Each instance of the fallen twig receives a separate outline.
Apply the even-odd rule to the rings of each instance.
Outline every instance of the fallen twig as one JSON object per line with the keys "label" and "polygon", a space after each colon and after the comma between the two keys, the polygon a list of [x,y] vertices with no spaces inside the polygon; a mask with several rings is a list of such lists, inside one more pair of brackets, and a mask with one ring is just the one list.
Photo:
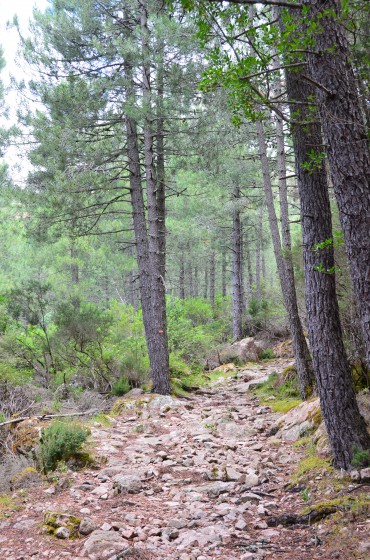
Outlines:
{"label": "fallen twig", "polygon": [[13,419],[0,423],[0,427],[7,425],[20,423],[26,420],[34,419],[39,420],[46,420],[54,418],[59,418],[79,416],[83,416],[91,414],[99,411],[99,409],[93,409],[83,412],[72,413],[64,414],[47,414],[36,416],[31,416],[21,417]]}

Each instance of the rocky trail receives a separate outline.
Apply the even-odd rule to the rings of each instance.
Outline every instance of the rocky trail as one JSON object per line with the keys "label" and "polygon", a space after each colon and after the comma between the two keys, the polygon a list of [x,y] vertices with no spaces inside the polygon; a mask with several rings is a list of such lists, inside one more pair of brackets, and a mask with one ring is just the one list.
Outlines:
{"label": "rocky trail", "polygon": [[[9,560],[79,560],[85,558],[96,560],[140,559],[197,560],[312,560],[366,558],[366,524],[356,526],[357,542],[363,542],[364,553],[354,557],[354,548],[350,546],[337,549],[326,547],[322,523],[286,525],[281,515],[298,514],[306,505],[301,492],[286,487],[303,452],[290,443],[269,435],[272,426],[280,415],[261,405],[248,390],[248,384],[286,366],[287,360],[280,359],[266,365],[254,365],[239,371],[238,378],[221,379],[216,383],[184,399],[131,393],[120,414],[111,420],[110,427],[95,422],[92,428],[92,437],[95,453],[106,458],[106,463],[99,468],[67,473],[52,484],[36,487],[25,492],[22,508],[0,523],[0,560]],[[47,534],[44,521],[57,528],[53,535]]]}

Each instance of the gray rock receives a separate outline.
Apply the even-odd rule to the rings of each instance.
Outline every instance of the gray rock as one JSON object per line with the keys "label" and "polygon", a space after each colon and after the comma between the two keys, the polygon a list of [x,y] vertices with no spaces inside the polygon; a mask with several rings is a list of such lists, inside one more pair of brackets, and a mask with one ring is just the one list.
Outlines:
{"label": "gray rock", "polygon": [[210,484],[202,488],[199,488],[200,491],[207,493],[207,495],[211,498],[216,498],[221,495],[220,494],[229,492],[233,492],[235,488],[235,483],[231,482],[217,482]]}
{"label": "gray rock", "polygon": [[96,530],[87,539],[80,554],[82,556],[87,556],[92,560],[107,560],[115,554],[121,553],[130,548],[128,543],[116,532],[111,532]]}
{"label": "gray rock", "polygon": [[244,483],[246,487],[251,487],[258,486],[260,483],[259,477],[255,474],[253,473],[249,473],[251,474],[246,474]]}
{"label": "gray rock", "polygon": [[55,536],[60,539],[69,539],[71,535],[70,530],[66,527],[59,527],[55,532]]}
{"label": "gray rock", "polygon": [[120,493],[129,493],[134,494],[140,492],[142,488],[142,483],[139,477],[134,475],[117,475],[113,477],[115,489]]}
{"label": "gray rock", "polygon": [[357,470],[353,470],[351,471],[350,472],[350,476],[352,481],[356,481],[355,482],[360,480],[360,472]]}
{"label": "gray rock", "polygon": [[240,517],[235,525],[235,528],[238,530],[245,530],[247,526],[247,524],[243,518],[241,516],[241,519]]}
{"label": "gray rock", "polygon": [[187,526],[187,520],[185,519],[178,518],[174,518],[170,520],[168,524],[168,527],[172,527],[177,529],[181,529]]}
{"label": "gray rock", "polygon": [[[13,529],[20,530],[28,530],[36,525],[37,525],[37,521],[36,521],[32,519],[25,519],[17,522],[13,525]],[[1,525],[0,528],[1,530]]]}
{"label": "gray rock", "polygon": [[94,521],[90,518],[83,518],[81,521],[79,528],[79,533],[82,535],[86,536],[90,534],[97,529],[97,526]]}
{"label": "gray rock", "polygon": [[362,482],[369,482],[370,480],[370,467],[366,467],[368,468],[361,469],[360,472],[360,477]]}
{"label": "gray rock", "polygon": [[162,537],[170,541],[172,541],[178,538],[179,536],[179,530],[173,527],[166,527],[162,529]]}

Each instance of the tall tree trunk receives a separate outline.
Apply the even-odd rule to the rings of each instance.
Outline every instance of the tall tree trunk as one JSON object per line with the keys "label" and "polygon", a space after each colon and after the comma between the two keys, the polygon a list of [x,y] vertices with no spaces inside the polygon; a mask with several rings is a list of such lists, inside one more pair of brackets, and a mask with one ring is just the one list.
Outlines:
{"label": "tall tree trunk", "polygon": [[[189,291],[189,295],[190,297],[194,297],[194,288],[193,271],[193,267],[192,260],[189,260],[187,268],[188,283]],[[187,254],[189,255],[190,251],[190,246]]]}
{"label": "tall tree trunk", "polygon": [[216,259],[214,250],[212,250],[209,259],[209,263],[210,285],[209,287],[210,291],[210,301],[213,306],[215,302],[215,291],[216,269]]}
{"label": "tall tree trunk", "polygon": [[[291,113],[304,124],[295,124],[292,128],[293,141],[300,196],[302,226],[305,279],[305,294],[307,310],[309,336],[321,407],[333,453],[335,467],[349,469],[354,448],[365,449],[370,448],[370,438],[367,432],[365,423],[359,412],[353,385],[351,373],[344,348],[336,293],[335,273],[318,272],[318,268],[330,271],[334,266],[333,247],[329,246],[322,250],[316,250],[314,245],[332,237],[331,214],[326,171],[323,165],[310,172],[305,165],[310,159],[310,154],[313,147],[319,147],[322,141],[320,123],[314,120],[312,101],[313,89],[302,77],[302,72],[286,72],[286,80],[289,100],[291,104]],[[300,102],[299,116],[295,100]]]}
{"label": "tall tree trunk", "polygon": [[222,263],[221,272],[222,280],[221,278],[222,284],[222,296],[226,298],[227,292],[227,263],[226,252],[224,249],[222,252]]}
{"label": "tall tree trunk", "polygon": [[179,271],[179,295],[180,299],[185,299],[185,257],[184,252],[182,249],[180,254]]}
{"label": "tall tree trunk", "polygon": [[262,122],[259,119],[256,123],[256,127],[262,171],[265,196],[274,251],[279,277],[289,324],[296,363],[299,385],[302,398],[305,399],[311,394],[313,382],[313,373],[310,354],[307,345],[299,315],[295,288],[294,277],[291,273],[291,269],[285,267],[281,252],[280,236],[276,214],[274,205],[269,164],[266,152],[266,145],[264,131]]}
{"label": "tall tree trunk", "polygon": [[263,208],[262,203],[259,210],[258,226],[257,229],[257,237],[255,254],[256,258],[256,297],[259,304],[261,303],[261,248],[262,226],[263,212]]}
{"label": "tall tree trunk", "polygon": [[194,292],[193,290],[194,297],[198,297],[199,295],[199,270],[197,264],[194,268]]}
{"label": "tall tree trunk", "polygon": [[74,286],[78,285],[80,280],[79,277],[79,268],[77,260],[78,255],[76,247],[74,243],[75,242],[71,242],[70,249],[71,263],[70,267],[71,277],[71,281]]}
{"label": "tall tree trunk", "polygon": [[160,273],[164,283],[165,282],[166,268],[166,225],[165,221],[166,207],[165,161],[164,130],[164,109],[163,105],[164,91],[164,63],[163,59],[164,47],[163,40],[160,39],[158,48],[159,52],[159,60],[157,70],[157,99],[156,103],[157,109],[157,123],[156,154],[157,186],[157,191],[156,195],[157,201],[158,225],[159,267],[160,265]]}
{"label": "tall tree trunk", "polygon": [[250,243],[248,237],[245,242],[245,256],[247,272],[247,299],[249,304],[252,298],[253,278],[252,265],[251,260],[250,247]]}
{"label": "tall tree trunk", "polygon": [[[370,367],[370,245],[369,240],[370,218],[370,154],[368,138],[357,90],[355,77],[351,64],[349,47],[341,21],[341,4],[339,0],[304,0],[304,4],[310,8],[308,14],[310,21],[318,23],[312,36],[317,54],[310,51],[307,57],[309,69],[309,77],[317,85],[316,90],[324,137],[334,190],[339,212],[354,291],[356,298],[368,363]],[[324,151],[318,147],[315,153],[320,154]]]}
{"label": "tall tree trunk", "polygon": [[240,197],[240,188],[237,182],[234,180],[233,191],[233,198],[234,204],[232,224],[232,252],[233,262],[232,275],[233,279],[232,314],[233,338],[237,340],[241,339],[243,335],[243,303],[242,298],[243,292],[243,288],[241,284],[242,280],[242,234],[239,203]]}
{"label": "tall tree trunk", "polygon": [[72,292],[72,299],[71,299],[73,307],[76,312],[80,309],[80,299],[78,293],[78,288],[80,280],[79,275],[79,268],[77,259],[78,255],[76,246],[73,240],[71,241],[70,250],[71,262],[70,266],[71,278],[71,282],[73,287]]}
{"label": "tall tree trunk", "polygon": [[204,277],[204,291],[203,295],[204,299],[207,299],[208,297],[208,264],[209,263],[205,262]]}
{"label": "tall tree trunk", "polygon": [[153,383],[153,392],[170,395],[168,338],[167,331],[166,303],[165,284],[163,275],[165,266],[164,256],[161,252],[162,246],[161,237],[163,238],[164,219],[163,210],[159,211],[157,197],[157,185],[154,166],[153,137],[153,129],[151,99],[149,32],[147,21],[147,4],[143,1],[141,5],[141,22],[143,65],[142,79],[143,103],[145,112],[144,125],[144,150],[148,222],[148,240],[150,275],[152,295],[151,299],[152,303],[151,315],[153,332],[152,336],[155,342],[155,352],[150,356],[151,372]]}

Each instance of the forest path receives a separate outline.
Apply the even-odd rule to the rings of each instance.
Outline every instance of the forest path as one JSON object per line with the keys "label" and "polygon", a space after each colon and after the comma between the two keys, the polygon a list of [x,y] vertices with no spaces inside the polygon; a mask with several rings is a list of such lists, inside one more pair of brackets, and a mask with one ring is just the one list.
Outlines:
{"label": "forest path", "polygon": [[[237,379],[223,379],[186,399],[148,395],[143,394],[127,400],[127,407],[108,427],[95,423],[91,431],[96,453],[107,458],[107,464],[99,470],[80,471],[59,481],[58,485],[27,492],[24,509],[0,525],[0,560],[53,560],[89,558],[95,560],[141,559],[180,560],[263,560],[312,560],[338,557],[326,554],[317,535],[317,526],[269,527],[272,518],[283,513],[298,513],[305,505],[301,493],[288,491],[286,486],[301,454],[291,444],[267,435],[270,427],[280,415],[259,404],[257,399],[247,391],[250,380],[260,379],[275,370],[281,371],[288,361],[281,359],[264,365],[254,365],[240,371]],[[70,513],[84,520],[85,536],[74,539],[61,539],[46,535],[42,522],[46,511]],[[348,558],[344,552],[340,558]]]}

